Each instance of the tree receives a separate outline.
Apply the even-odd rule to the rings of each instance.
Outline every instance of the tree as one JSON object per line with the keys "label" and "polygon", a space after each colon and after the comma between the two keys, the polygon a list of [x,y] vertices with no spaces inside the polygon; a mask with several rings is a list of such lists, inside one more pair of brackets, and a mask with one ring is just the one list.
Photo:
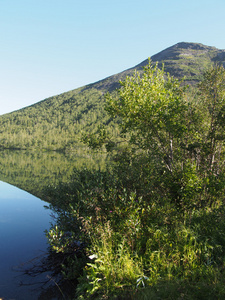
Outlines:
{"label": "tree", "polygon": [[126,78],[124,82],[121,82],[121,88],[118,93],[117,99],[110,95],[107,98],[107,105],[106,109],[112,117],[120,117],[122,120],[121,125],[123,133],[130,133],[130,142],[136,145],[140,148],[150,150],[152,155],[157,156],[159,160],[162,160],[169,171],[172,172],[174,165],[174,159],[181,154],[177,146],[187,131],[187,124],[186,117],[188,110],[188,106],[184,99],[184,93],[185,89],[178,80],[167,74],[165,74],[164,69],[160,70],[157,65],[152,66],[149,59],[149,65],[145,67],[143,75],[137,72],[132,76]]}
{"label": "tree", "polygon": [[145,67],[142,76],[138,71],[121,83],[121,87],[118,91],[117,96],[107,94],[107,104],[106,109],[112,117],[119,117],[121,121],[121,132],[128,135],[130,144],[139,149],[143,149],[154,164],[154,175],[156,179],[154,188],[163,187],[163,195],[182,206],[189,207],[210,202],[224,190],[225,182],[223,178],[223,172],[220,172],[224,159],[224,151],[225,103],[224,91],[225,81],[225,72],[223,67],[219,66],[214,67],[204,73],[203,80],[199,85],[199,98],[197,102],[192,99],[188,99],[188,94],[184,85],[176,79],[165,73],[163,68],[159,69],[156,63],[154,67],[149,59],[149,64]]}
{"label": "tree", "polygon": [[218,174],[221,168],[221,164],[223,161],[223,147],[225,139],[224,131],[225,127],[225,71],[223,66],[214,66],[204,73],[203,81],[199,84],[199,88],[203,106],[204,107],[205,121],[204,127],[205,131],[202,138],[202,157],[204,163],[207,170]]}

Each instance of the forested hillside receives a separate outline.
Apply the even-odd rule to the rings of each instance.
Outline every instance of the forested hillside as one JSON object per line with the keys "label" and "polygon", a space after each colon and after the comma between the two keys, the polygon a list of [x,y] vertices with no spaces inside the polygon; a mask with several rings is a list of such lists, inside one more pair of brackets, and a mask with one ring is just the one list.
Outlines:
{"label": "forested hillside", "polygon": [[[81,143],[81,138],[84,133],[94,133],[100,125],[106,125],[110,133],[115,136],[119,133],[116,122],[111,120],[104,110],[105,94],[108,92],[112,92],[119,87],[119,80],[123,79],[128,75],[133,74],[134,70],[142,71],[143,66],[148,65],[148,58],[145,61],[134,67],[125,71],[94,83],[44,100],[23,109],[7,114],[0,116],[0,147],[12,149],[27,149],[32,148],[54,150],[71,150],[77,145]],[[214,63],[225,61],[225,51],[195,43],[179,43],[151,57],[152,62],[158,61],[161,68],[163,62],[165,66],[165,71],[176,77],[180,78],[185,76],[187,82],[193,85],[200,80],[204,70]]]}

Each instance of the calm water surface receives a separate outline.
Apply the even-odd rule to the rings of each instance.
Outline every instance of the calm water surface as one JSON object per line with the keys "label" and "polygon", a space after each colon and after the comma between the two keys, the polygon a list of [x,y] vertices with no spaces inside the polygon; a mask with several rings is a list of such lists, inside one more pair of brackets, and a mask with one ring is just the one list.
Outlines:
{"label": "calm water surface", "polygon": [[[44,230],[49,228],[51,220],[49,215],[49,211],[44,208],[45,203],[36,197],[26,192],[4,182],[0,181],[0,298],[8,300],[14,299],[17,300],[34,300],[39,299],[40,289],[36,286],[30,284],[37,279],[33,278],[26,278],[17,271],[25,267],[28,262],[36,257],[43,255],[47,248],[47,241],[45,237]],[[21,285],[21,283],[29,283],[27,286]]]}
{"label": "calm water surface", "polygon": [[[106,156],[102,154],[95,154],[85,153],[82,148],[74,152],[65,154],[63,153],[43,151],[1,150],[0,153],[0,299],[9,300],[54,300],[69,299],[65,294],[70,294],[68,287],[57,286],[52,278],[51,282],[53,286],[49,289],[41,289],[42,286],[38,284],[23,286],[28,283],[31,284],[37,281],[37,278],[33,278],[26,276],[21,276],[21,272],[17,272],[23,268],[28,268],[28,262],[34,258],[44,254],[47,248],[47,242],[45,238],[44,230],[48,230],[52,221],[53,221],[49,215],[51,211],[44,208],[45,202],[39,199],[45,199],[45,189],[50,184],[56,185],[61,182],[67,182],[68,178],[72,175],[74,168],[79,171],[82,167],[97,169],[104,167]],[[45,281],[47,274],[43,275]],[[73,296],[73,286],[71,293]],[[24,191],[28,190],[31,194]],[[20,286],[21,281],[24,284]],[[4,182],[6,182],[13,184],[11,185]]]}

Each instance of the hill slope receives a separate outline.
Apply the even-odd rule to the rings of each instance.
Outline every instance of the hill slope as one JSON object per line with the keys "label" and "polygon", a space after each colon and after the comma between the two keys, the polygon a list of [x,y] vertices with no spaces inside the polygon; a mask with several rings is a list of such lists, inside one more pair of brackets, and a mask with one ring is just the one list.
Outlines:
{"label": "hill slope", "polygon": [[[35,104],[17,111],[4,115],[0,116],[0,147],[5,148],[15,148],[19,149],[32,148],[56,150],[69,150],[77,145],[83,132],[94,132],[99,124],[110,124],[110,129],[113,134],[117,134],[117,125],[110,120],[104,110],[104,95],[107,91],[112,92],[119,87],[119,81],[133,73],[135,69],[141,71],[144,65],[148,64],[148,58],[146,60],[134,67],[89,85],[46,99]],[[179,78],[186,76],[186,82],[194,84],[201,79],[202,72],[214,62],[225,63],[225,50],[220,50],[216,48],[194,43],[186,43],[182,42],[170,47],[151,57],[153,62],[159,61],[159,67],[163,62],[165,66],[165,71]]]}

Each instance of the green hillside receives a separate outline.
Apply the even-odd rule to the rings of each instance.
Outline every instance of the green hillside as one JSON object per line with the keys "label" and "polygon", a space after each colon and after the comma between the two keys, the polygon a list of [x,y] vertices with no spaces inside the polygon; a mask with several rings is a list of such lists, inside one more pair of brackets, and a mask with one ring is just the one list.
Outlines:
{"label": "green hillside", "polygon": [[[1,148],[15,149],[28,149],[32,148],[54,150],[71,150],[80,144],[80,140],[83,133],[94,132],[100,124],[107,125],[110,132],[114,135],[118,134],[117,124],[111,120],[104,110],[104,96],[106,92],[112,92],[119,87],[119,81],[133,73],[135,69],[140,71],[144,65],[148,64],[148,58],[138,65],[125,71],[94,83],[44,100],[30,106],[14,112],[0,116],[0,134],[1,132],[0,145]],[[204,70],[215,62],[225,62],[225,50],[221,50],[200,44],[192,43],[179,43],[151,57],[153,62],[158,61],[160,66],[164,63],[166,72],[168,72],[176,77],[180,78],[185,76],[188,83],[195,84],[201,77]]]}

